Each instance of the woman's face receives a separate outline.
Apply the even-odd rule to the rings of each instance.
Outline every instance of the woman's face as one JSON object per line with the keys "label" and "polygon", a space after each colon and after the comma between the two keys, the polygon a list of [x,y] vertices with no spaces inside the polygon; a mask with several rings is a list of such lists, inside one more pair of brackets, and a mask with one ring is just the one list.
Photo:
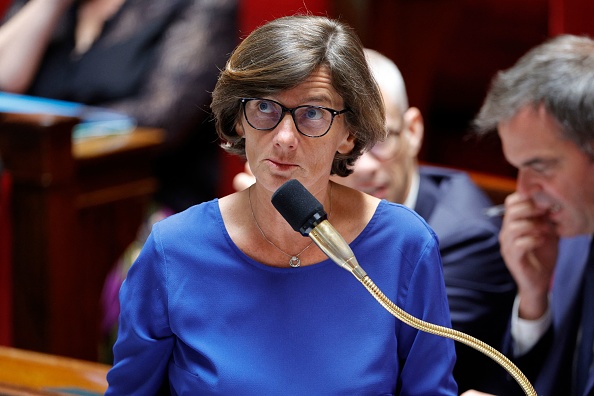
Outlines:
{"label": "woman's face", "polygon": [[[299,132],[290,113],[285,111],[280,122],[273,130],[266,131],[254,129],[246,120],[243,114],[236,126],[237,133],[245,138],[246,157],[258,184],[273,192],[289,179],[297,179],[310,190],[324,189],[329,180],[332,163],[336,152],[347,154],[354,148],[354,137],[349,133],[343,114],[335,116],[329,132],[320,137],[308,137]],[[323,67],[312,73],[304,82],[291,89],[261,98],[271,99],[289,108],[305,105],[321,106],[340,111],[344,109],[343,100],[333,87],[330,72]]]}

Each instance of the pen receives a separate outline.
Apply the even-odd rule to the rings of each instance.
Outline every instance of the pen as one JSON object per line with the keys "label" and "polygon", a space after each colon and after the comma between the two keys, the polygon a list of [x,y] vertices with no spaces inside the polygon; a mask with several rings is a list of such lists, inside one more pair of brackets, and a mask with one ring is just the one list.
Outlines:
{"label": "pen", "polygon": [[504,203],[499,205],[491,206],[492,207],[485,208],[484,213],[487,217],[497,217],[502,216],[505,212],[505,207]]}

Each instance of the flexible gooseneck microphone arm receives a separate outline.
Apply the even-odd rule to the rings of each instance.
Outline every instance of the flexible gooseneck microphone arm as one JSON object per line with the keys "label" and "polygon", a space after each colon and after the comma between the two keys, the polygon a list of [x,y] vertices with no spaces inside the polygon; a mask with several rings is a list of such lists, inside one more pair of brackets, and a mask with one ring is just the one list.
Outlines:
{"label": "flexible gooseneck microphone arm", "polygon": [[508,358],[492,347],[482,341],[460,331],[426,322],[407,313],[388,299],[374,283],[360,266],[348,244],[329,222],[322,205],[299,181],[292,179],[283,184],[272,196],[272,203],[279,212],[287,221],[295,231],[299,232],[304,236],[309,236],[324,253],[337,264],[353,274],[367,289],[382,306],[401,321],[416,329],[433,334],[452,339],[465,344],[488,356],[502,366],[518,382],[527,396],[536,396],[536,392],[526,377]]}

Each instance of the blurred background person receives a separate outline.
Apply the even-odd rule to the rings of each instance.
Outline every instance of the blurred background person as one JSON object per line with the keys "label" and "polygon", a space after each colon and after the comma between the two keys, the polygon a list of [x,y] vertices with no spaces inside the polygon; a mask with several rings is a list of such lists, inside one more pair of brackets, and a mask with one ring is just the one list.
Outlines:
{"label": "blurred background person", "polygon": [[[510,331],[503,351],[510,356],[533,384],[539,395],[590,396],[594,394],[594,249],[591,244],[594,227],[594,64],[594,40],[586,36],[562,35],[550,39],[528,51],[511,67],[496,74],[475,122],[479,135],[497,132],[502,142],[503,152],[507,161],[518,169],[517,191],[505,199],[505,212],[500,238],[504,259],[518,286],[518,293],[512,314]],[[509,395],[521,394],[516,386],[501,394]]]}
{"label": "blurred background person", "polygon": [[[404,81],[397,67],[391,60],[374,50],[366,49],[366,56],[380,88],[386,108],[387,138],[362,155],[355,164],[353,173],[345,178],[333,178],[337,181],[380,198],[403,204],[413,209],[424,218],[437,234],[442,258],[444,275],[453,328],[473,336],[497,348],[501,343],[515,294],[515,286],[501,256],[498,238],[501,220],[485,216],[485,211],[492,203],[483,191],[475,185],[466,173],[450,169],[428,166],[419,166],[417,158],[423,139],[424,128],[422,116],[418,109],[409,105]],[[488,357],[461,343],[456,343],[457,362],[453,373],[461,391],[471,388],[495,391],[501,373],[505,373],[504,369]]]}
{"label": "blurred background person", "polygon": [[[473,336],[497,348],[501,345],[515,294],[515,285],[501,257],[498,239],[501,220],[485,216],[485,211],[492,203],[482,190],[475,185],[466,173],[450,169],[418,165],[417,156],[422,143],[424,128],[422,116],[417,108],[409,107],[404,81],[398,68],[391,60],[374,50],[365,49],[366,57],[380,88],[386,110],[387,138],[362,155],[354,165],[352,174],[346,177],[333,177],[334,181],[368,193],[379,198],[406,205],[422,216],[434,230],[438,237],[453,328]],[[495,392],[506,372],[492,359],[461,343],[456,343],[457,361],[454,372],[460,391],[472,388]],[[248,169],[234,178],[234,187],[240,190],[250,185],[254,180]]]}
{"label": "blurred background person", "polygon": [[159,183],[153,207],[149,208],[145,222],[138,232],[138,237],[121,256],[106,282],[102,299],[105,314],[102,327],[108,339],[102,360],[111,363],[111,337],[115,337],[118,310],[117,291],[144,241],[153,222],[198,203],[212,199],[217,195],[220,147],[216,144],[215,124],[209,119],[211,95],[219,72],[238,40],[238,0],[14,0],[9,5],[0,30],[0,90],[8,92],[69,101],[107,108],[130,115],[140,126],[163,128],[166,134],[166,141],[154,163],[154,171]]}
{"label": "blurred background person", "polygon": [[13,0],[9,6],[0,29],[0,90],[105,107],[128,114],[142,126],[163,128],[167,136],[167,147],[155,166],[161,185],[157,197],[159,203],[176,212],[196,203],[213,198],[216,194],[218,149],[214,143],[216,136],[212,123],[208,122],[210,95],[220,69],[237,41],[237,0],[82,0]]}

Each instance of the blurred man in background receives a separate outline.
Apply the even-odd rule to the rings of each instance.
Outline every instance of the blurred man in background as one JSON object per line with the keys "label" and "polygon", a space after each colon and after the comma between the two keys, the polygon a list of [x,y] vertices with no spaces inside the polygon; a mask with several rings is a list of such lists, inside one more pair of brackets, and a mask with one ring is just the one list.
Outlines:
{"label": "blurred man in background", "polygon": [[[504,259],[517,284],[518,294],[511,318],[511,330],[503,351],[510,356],[533,384],[539,395],[594,396],[594,373],[592,357],[594,348],[594,254],[590,241],[594,232],[594,71],[594,39],[563,34],[551,39],[529,51],[512,67],[496,75],[475,123],[479,134],[498,132],[502,142],[503,153],[510,164],[518,168],[517,191],[505,200],[505,213],[500,238]],[[500,393],[505,395],[520,394],[518,387]]]}

